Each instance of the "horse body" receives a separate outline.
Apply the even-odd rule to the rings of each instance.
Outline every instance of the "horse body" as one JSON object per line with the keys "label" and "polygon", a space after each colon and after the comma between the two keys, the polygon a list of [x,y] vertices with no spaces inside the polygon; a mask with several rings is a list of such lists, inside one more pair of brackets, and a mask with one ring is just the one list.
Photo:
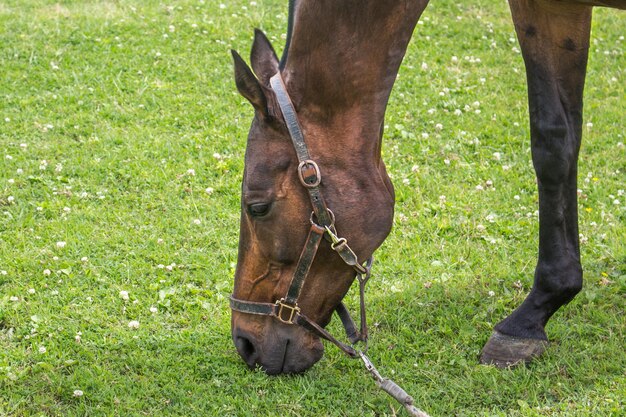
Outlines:
{"label": "horse body", "polygon": [[[381,157],[383,122],[387,102],[415,25],[429,1],[367,0],[299,0],[290,2],[290,29],[284,55],[280,62],[266,37],[257,30],[251,54],[252,71],[235,52],[235,79],[239,92],[253,104],[256,113],[249,133],[243,182],[239,252],[233,298],[271,304],[285,295],[307,246],[307,231],[315,221],[307,192],[298,181],[299,162],[269,79],[280,71],[311,153],[320,168],[325,202],[336,218],[336,229],[349,243],[361,262],[369,258],[390,232],[393,216],[394,192]],[[533,161],[538,178],[540,222],[539,253],[533,288],[521,306],[495,327],[495,332],[483,350],[481,361],[503,366],[529,360],[543,351],[547,337],[543,328],[553,313],[577,294],[582,286],[576,202],[576,168],[582,128],[582,97],[588,51],[592,4],[626,9],[626,1],[509,0],[527,71]],[[270,374],[300,372],[312,366],[321,356],[324,348],[314,333],[272,317],[232,311],[232,336],[238,352],[250,367],[260,366]],[[356,273],[322,241],[303,285],[296,307],[321,327],[326,325],[354,279]]]}

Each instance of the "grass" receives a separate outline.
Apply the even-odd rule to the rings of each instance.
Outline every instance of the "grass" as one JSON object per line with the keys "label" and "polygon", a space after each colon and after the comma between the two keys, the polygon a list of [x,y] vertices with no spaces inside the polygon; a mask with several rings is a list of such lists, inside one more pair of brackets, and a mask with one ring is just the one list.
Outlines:
{"label": "grass", "polygon": [[[248,54],[254,26],[264,29],[279,51],[283,47],[287,6],[276,0],[214,2],[210,1],[0,1],[0,94],[0,416],[278,415],[295,416],[393,416],[399,407],[375,386],[359,365],[328,345],[324,359],[302,377],[272,377],[246,369],[230,342],[228,305],[238,240],[239,190],[246,136],[252,112],[233,85],[229,48]],[[626,156],[624,134],[626,59],[621,12],[596,9],[586,97],[584,141],[580,163],[580,216],[585,287],[576,300],[556,315],[547,328],[553,343],[545,356],[528,368],[503,371],[477,365],[477,355],[493,326],[521,301],[531,285],[536,252],[537,194],[530,160],[523,66],[505,2],[478,0],[469,4],[443,0],[430,4],[411,44],[387,112],[384,154],[398,194],[394,230],[378,254],[375,274],[368,291],[372,328],[371,357],[384,375],[392,375],[433,416],[619,416],[626,404],[624,297],[626,293]]]}

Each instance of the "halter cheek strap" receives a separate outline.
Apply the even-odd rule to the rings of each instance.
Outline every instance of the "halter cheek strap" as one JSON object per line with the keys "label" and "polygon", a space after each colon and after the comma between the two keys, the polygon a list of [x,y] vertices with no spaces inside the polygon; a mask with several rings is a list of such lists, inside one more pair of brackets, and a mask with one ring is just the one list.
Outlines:
{"label": "halter cheek strap", "polygon": [[298,171],[298,176],[302,185],[307,189],[318,224],[322,226],[331,226],[333,222],[328,212],[328,209],[320,190],[321,176],[318,164],[311,159],[293,104],[287,92],[283,79],[279,72],[270,79],[270,84],[276,96],[299,162]]}

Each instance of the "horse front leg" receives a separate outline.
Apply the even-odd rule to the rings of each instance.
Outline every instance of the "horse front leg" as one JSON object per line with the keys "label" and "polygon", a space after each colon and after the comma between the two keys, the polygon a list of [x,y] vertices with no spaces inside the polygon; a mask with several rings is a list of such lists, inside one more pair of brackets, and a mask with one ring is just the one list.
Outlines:
{"label": "horse front leg", "polygon": [[548,341],[544,328],[550,317],[562,306],[572,300],[582,287],[582,271],[580,260],[577,207],[577,161],[581,141],[583,97],[591,19],[591,7],[545,0],[509,0],[517,34],[526,67],[528,88],[532,158],[536,174],[539,194],[539,248],[533,286],[525,301],[510,315],[497,325],[493,334],[483,349],[480,362],[505,367],[528,361],[544,352]]}

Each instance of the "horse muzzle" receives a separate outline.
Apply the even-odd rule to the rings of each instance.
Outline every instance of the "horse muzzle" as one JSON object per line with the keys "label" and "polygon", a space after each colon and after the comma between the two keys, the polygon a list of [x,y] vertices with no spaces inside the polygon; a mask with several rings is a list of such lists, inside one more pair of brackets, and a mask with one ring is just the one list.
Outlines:
{"label": "horse muzzle", "polygon": [[299,326],[284,324],[273,319],[269,320],[262,318],[263,327],[246,328],[237,325],[233,321],[232,336],[237,351],[249,368],[253,369],[260,368],[269,375],[302,373],[314,365],[323,355],[323,345],[319,338]]}

